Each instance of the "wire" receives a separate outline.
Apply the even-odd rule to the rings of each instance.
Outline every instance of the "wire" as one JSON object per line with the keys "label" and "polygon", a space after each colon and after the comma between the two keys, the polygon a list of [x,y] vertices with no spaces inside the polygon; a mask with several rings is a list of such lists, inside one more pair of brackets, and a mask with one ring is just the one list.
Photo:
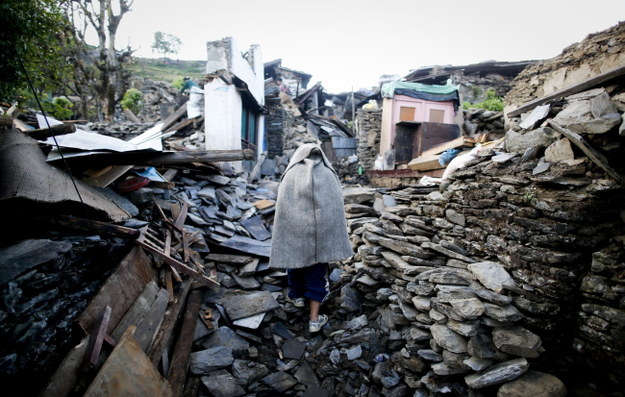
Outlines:
{"label": "wire", "polygon": [[68,174],[80,201],[83,205],[85,212],[87,218],[89,218],[87,207],[81,195],[73,175],[60,147],[57,140],[55,135],[51,128],[46,114],[44,110],[37,94],[32,83],[28,73],[23,63],[20,55],[17,48],[13,47],[16,53],[18,61],[25,75],[28,84],[34,96],[38,106],[42,114],[48,129],[49,130],[54,141],[56,147],[60,155],[66,170]]}

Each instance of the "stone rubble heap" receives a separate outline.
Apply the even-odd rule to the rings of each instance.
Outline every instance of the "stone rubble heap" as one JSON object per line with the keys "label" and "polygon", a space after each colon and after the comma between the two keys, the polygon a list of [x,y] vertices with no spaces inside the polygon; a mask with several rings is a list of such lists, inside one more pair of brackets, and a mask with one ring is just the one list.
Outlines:
{"label": "stone rubble heap", "polygon": [[[437,208],[428,203],[432,188],[409,188],[384,194],[358,191],[355,195],[346,195],[348,222],[353,242],[357,249],[356,262],[346,267],[355,277],[357,291],[377,309],[377,328],[395,342],[396,351],[389,351],[390,360],[378,363],[374,372],[404,375],[382,385],[389,389],[400,383],[405,387],[441,394],[459,388],[478,389],[516,379],[530,369],[527,359],[537,358],[543,350],[540,337],[518,324],[524,315],[513,305],[506,288],[514,288],[515,282],[498,262],[474,260],[461,245],[438,238],[437,229],[458,227],[462,221],[460,215],[451,213],[446,218],[433,217],[431,212]],[[385,207],[384,203],[404,203]],[[380,208],[379,216],[374,207]],[[460,375],[465,381],[458,382]]]}
{"label": "stone rubble heap", "polygon": [[475,138],[482,134],[487,134],[489,140],[495,140],[503,137],[505,133],[504,124],[503,112],[473,108],[469,109],[463,109],[464,117],[464,122],[462,126],[464,135]]}

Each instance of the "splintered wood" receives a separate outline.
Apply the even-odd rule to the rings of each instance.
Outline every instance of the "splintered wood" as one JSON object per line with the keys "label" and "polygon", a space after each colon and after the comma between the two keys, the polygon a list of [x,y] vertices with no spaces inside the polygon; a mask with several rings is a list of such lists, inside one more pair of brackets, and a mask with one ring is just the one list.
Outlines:
{"label": "splintered wood", "polygon": [[208,287],[214,287],[219,285],[216,279],[216,273],[211,268],[211,275],[206,277],[204,266],[201,262],[199,254],[191,249],[190,244],[198,237],[196,232],[188,232],[183,228],[188,212],[188,204],[172,205],[171,210],[173,219],[166,216],[164,211],[158,204],[154,203],[162,219],[161,227],[152,223],[141,229],[141,233],[137,241],[145,250],[155,255],[157,259],[169,266],[172,275],[177,282],[182,282],[182,274],[189,276],[194,280]]}

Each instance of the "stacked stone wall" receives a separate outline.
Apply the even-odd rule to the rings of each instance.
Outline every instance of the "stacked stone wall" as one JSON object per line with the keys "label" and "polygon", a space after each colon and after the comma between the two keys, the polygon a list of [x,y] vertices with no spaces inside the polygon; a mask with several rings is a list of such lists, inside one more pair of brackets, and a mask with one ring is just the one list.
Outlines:
{"label": "stacked stone wall", "polygon": [[376,158],[379,153],[379,149],[381,133],[382,110],[371,111],[361,109],[357,111],[356,119],[357,141],[357,153],[359,160],[359,164],[366,170],[374,169],[374,165]]}

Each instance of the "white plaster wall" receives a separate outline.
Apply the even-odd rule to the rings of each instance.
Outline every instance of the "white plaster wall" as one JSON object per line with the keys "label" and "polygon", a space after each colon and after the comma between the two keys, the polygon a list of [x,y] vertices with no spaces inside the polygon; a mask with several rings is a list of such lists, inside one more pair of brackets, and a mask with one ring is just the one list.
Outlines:
{"label": "white plaster wall", "polygon": [[251,93],[259,104],[264,105],[264,69],[262,61],[262,53],[258,45],[252,45],[249,50],[253,59],[253,65],[251,66],[238,49],[234,40],[232,40],[231,51],[232,49],[232,67],[231,72],[246,83]]}
{"label": "white plaster wall", "polygon": [[204,85],[205,93],[205,146],[207,150],[241,150],[241,120],[242,104],[241,99],[234,85],[229,85],[217,78]]}

